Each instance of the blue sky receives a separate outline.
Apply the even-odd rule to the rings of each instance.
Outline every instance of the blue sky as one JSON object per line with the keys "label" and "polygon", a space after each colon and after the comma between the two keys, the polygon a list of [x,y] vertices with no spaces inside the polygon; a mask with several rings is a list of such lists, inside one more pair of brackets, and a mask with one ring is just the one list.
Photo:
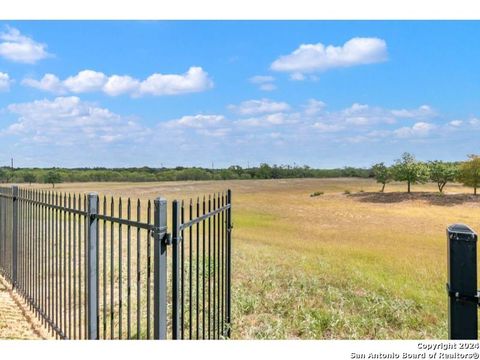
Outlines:
{"label": "blue sky", "polygon": [[467,154],[479,152],[480,118],[480,49],[476,44],[480,35],[480,22],[390,21],[161,21],[157,22],[83,21],[2,21],[0,25],[0,164],[7,164],[13,155],[18,166],[201,166],[256,165],[262,162],[273,164],[305,164],[318,167],[368,166],[379,161],[391,162],[405,151],[413,152],[420,160],[462,160]]}

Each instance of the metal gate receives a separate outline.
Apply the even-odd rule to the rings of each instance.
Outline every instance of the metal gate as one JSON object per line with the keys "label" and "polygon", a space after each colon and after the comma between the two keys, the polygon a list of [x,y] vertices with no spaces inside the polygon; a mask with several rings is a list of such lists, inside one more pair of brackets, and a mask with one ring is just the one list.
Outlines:
{"label": "metal gate", "polygon": [[39,318],[57,338],[70,339],[218,339],[231,337],[231,300],[232,208],[230,191],[188,201],[173,201],[170,214],[171,228],[167,227],[167,201],[162,197],[144,202],[101,197],[94,193],[80,195],[21,189],[14,187],[0,188],[0,272],[24,298]]}

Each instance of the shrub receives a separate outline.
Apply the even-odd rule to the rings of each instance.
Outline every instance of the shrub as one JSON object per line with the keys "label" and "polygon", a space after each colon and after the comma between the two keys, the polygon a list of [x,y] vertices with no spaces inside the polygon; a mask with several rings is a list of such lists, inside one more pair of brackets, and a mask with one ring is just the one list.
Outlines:
{"label": "shrub", "polygon": [[319,196],[324,194],[324,192],[322,191],[317,191],[315,192],[311,194],[310,193],[310,197],[314,197]]}
{"label": "shrub", "polygon": [[346,190],[345,189],[344,194],[347,195],[351,194],[351,191],[350,190]]}

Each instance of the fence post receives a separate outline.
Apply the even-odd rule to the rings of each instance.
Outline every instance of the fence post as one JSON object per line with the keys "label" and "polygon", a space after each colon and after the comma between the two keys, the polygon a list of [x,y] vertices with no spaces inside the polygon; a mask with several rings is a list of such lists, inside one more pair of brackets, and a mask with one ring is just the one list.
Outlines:
{"label": "fence post", "polygon": [[172,274],[172,337],[174,340],[179,339],[180,335],[180,323],[179,300],[179,282],[180,272],[179,268],[180,264],[179,259],[179,244],[182,240],[180,237],[180,217],[178,205],[178,201],[174,200],[172,204]]}
{"label": "fence post", "polygon": [[98,323],[99,323],[98,315],[99,311],[98,290],[99,283],[98,268],[99,257],[98,248],[98,193],[88,193],[88,208],[87,212],[88,230],[88,235],[87,239],[88,243],[88,268],[87,285],[88,329],[88,339],[99,339]]}
{"label": "fence post", "polygon": [[227,271],[227,312],[226,316],[227,332],[227,337],[230,337],[231,333],[231,265],[232,267],[231,261],[232,255],[231,257],[232,250],[231,243],[232,221],[232,214],[231,216],[232,208],[232,198],[231,191],[232,190],[228,189],[227,194],[227,204],[231,205],[227,210]]}
{"label": "fence post", "polygon": [[166,339],[167,325],[167,238],[167,203],[166,199],[160,197],[154,200],[154,286],[154,339]]}
{"label": "fence post", "polygon": [[478,304],[477,289],[477,254],[476,249],[477,235],[472,229],[465,225],[461,224],[455,224],[447,227],[448,255],[448,280],[447,289],[449,297],[449,339],[459,339],[463,340],[472,339],[477,339],[478,334],[477,309]]}
{"label": "fence post", "polygon": [[12,206],[13,204],[12,213],[12,278],[13,288],[17,287],[17,271],[18,249],[18,186],[14,185],[12,188]]}

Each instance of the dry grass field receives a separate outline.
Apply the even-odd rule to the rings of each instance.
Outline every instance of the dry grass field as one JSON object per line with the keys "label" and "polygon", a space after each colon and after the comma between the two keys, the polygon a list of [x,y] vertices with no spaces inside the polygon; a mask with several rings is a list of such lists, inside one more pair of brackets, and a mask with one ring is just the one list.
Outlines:
{"label": "dry grass field", "polygon": [[[56,191],[82,193],[96,190],[101,195],[149,199],[162,195],[169,200],[184,199],[231,188],[233,192],[234,249],[233,254],[233,337],[237,339],[432,339],[447,338],[446,253],[445,226],[457,222],[466,223],[477,229],[480,216],[480,200],[471,195],[471,190],[455,184],[446,186],[444,195],[440,195],[434,184],[413,186],[413,194],[405,194],[406,184],[388,184],[384,194],[378,193],[380,186],[370,179],[292,179],[278,180],[139,183],[69,183],[56,185]],[[314,191],[325,192],[321,196],[309,197]],[[50,189],[44,185],[33,185],[32,188]]]}

